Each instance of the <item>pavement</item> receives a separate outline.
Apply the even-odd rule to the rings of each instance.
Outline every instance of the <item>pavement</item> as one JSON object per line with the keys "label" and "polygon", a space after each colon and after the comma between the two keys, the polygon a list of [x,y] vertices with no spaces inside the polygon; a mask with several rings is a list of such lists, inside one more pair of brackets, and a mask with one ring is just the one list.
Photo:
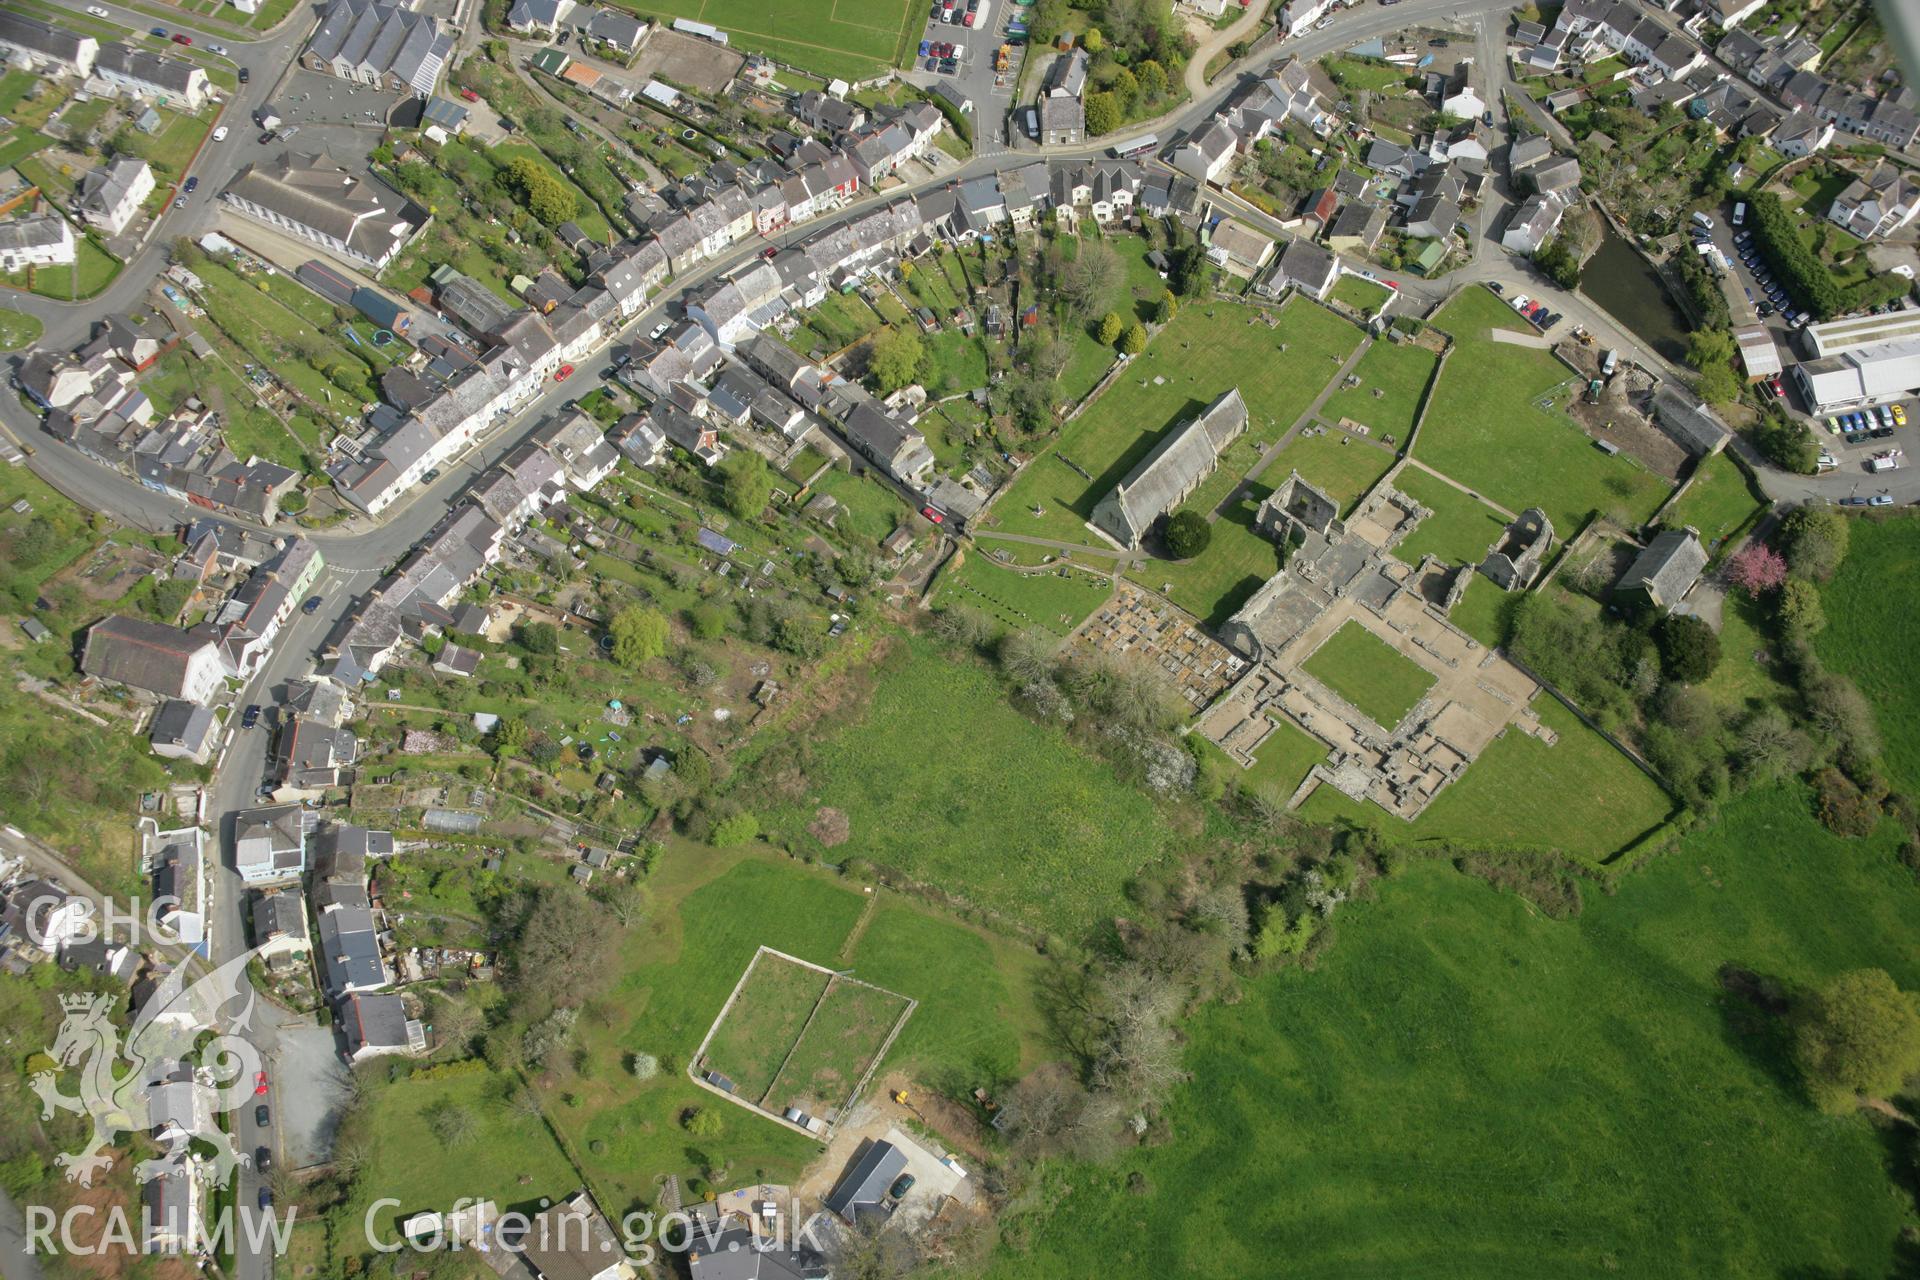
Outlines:
{"label": "pavement", "polygon": [[[88,338],[95,318],[140,304],[165,264],[165,245],[176,236],[199,234],[218,225],[214,200],[239,169],[262,153],[252,119],[260,104],[297,92],[299,107],[339,113],[334,127],[353,129],[386,99],[329,90],[318,100],[293,61],[311,26],[310,15],[250,44],[216,33],[254,76],[231,97],[223,121],[233,127],[225,143],[208,145],[192,167],[201,184],[183,209],[167,211],[156,234],[101,297],[74,305],[23,295],[12,304],[43,319],[46,347],[68,349]],[[320,642],[380,573],[388,569],[460,498],[476,478],[581,388],[553,384],[433,484],[420,489],[376,519],[359,519],[310,535],[329,565],[316,591],[326,603],[316,614],[295,614],[262,670],[235,699],[238,704],[270,702],[269,690],[312,669]],[[1248,59],[1229,68],[1187,105],[1092,146],[1024,149],[1012,158],[988,137],[980,154],[957,166],[852,202],[842,218],[886,201],[1044,156],[1061,159],[1093,158],[1131,137],[1189,131],[1215,112],[1244,71],[1262,67],[1279,55],[1314,59],[1357,42],[1422,25],[1479,26],[1479,56],[1486,58],[1512,0],[1406,0],[1393,7],[1365,6],[1340,12],[1326,28],[1286,42],[1262,39]],[[344,1094],[344,1074],[334,1053],[333,1032],[297,1018],[258,1031],[273,1087],[269,1102],[283,1119],[280,1133],[261,1134],[245,1107],[240,1134],[247,1144],[278,1141],[282,1160],[308,1164],[323,1153]],[[0,397],[0,428],[33,447],[32,470],[81,505],[151,532],[169,531],[195,512],[46,438],[16,396]],[[1668,367],[1596,307],[1553,288],[1490,241],[1501,220],[1492,209],[1481,211],[1472,264],[1438,281],[1402,280],[1402,290],[1423,310],[1463,284],[1493,281],[1550,299],[1549,305],[1655,370]],[[234,729],[223,746],[208,805],[224,851],[230,850],[232,814],[253,805],[267,763],[267,731]],[[767,245],[752,239],[680,277],[613,340],[621,343],[668,317],[681,294],[758,256]],[[244,934],[245,890],[224,856],[214,891],[216,961],[231,954]],[[268,1280],[271,1259],[247,1253],[239,1259],[238,1280]],[[991,64],[986,34],[968,34],[970,68]],[[151,24],[146,16],[110,5],[113,19],[138,30]],[[251,1206],[262,1179],[243,1171],[238,1203]],[[986,100],[976,105],[977,131],[989,135],[996,110]],[[1259,212],[1238,208],[1237,215],[1275,235],[1285,232]],[[469,50],[484,36],[471,14],[458,43]],[[817,232],[824,220],[782,233],[779,244]],[[1816,482],[1793,477],[1784,496],[1811,490]],[[989,26],[997,35],[1007,16],[995,0]],[[201,37],[187,13],[169,26]],[[1920,490],[1920,472],[1892,473]],[[1847,481],[1821,478],[1820,487],[1843,491]],[[1241,37],[1230,29],[1217,40],[1223,46]]]}

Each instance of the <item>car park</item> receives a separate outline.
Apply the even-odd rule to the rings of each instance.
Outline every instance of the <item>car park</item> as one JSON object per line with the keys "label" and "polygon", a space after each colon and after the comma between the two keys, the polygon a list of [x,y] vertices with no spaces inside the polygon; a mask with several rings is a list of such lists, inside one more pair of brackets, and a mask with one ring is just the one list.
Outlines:
{"label": "car park", "polygon": [[924,62],[923,69],[928,72],[937,72],[939,65],[939,60],[932,57],[927,57]]}

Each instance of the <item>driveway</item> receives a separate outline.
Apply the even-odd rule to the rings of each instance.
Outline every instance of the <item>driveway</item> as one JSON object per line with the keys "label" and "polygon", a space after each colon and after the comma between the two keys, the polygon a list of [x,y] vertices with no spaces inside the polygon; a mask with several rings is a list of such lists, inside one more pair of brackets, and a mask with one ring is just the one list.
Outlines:
{"label": "driveway", "polygon": [[[276,1034],[270,1069],[274,1115],[272,1140],[276,1157],[287,1169],[302,1169],[331,1160],[333,1137],[350,1096],[351,1081],[348,1068],[342,1059],[334,1028],[302,1023],[280,1029]],[[245,1119],[250,1128],[253,1113],[248,1109]]]}

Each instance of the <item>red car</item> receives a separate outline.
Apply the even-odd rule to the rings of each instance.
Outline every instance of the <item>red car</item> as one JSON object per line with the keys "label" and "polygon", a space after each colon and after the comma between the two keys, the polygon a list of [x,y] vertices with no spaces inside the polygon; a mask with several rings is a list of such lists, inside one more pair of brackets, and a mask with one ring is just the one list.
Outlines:
{"label": "red car", "polygon": [[576,367],[571,364],[563,364],[558,370],[555,375],[555,381],[558,382],[564,381],[574,373]]}
{"label": "red car", "polygon": [[936,525],[944,523],[944,515],[928,504],[921,509],[921,515]]}
{"label": "red car", "polygon": [[976,13],[971,11],[964,14],[963,21],[963,26],[971,28],[974,24]]}
{"label": "red car", "polygon": [[194,43],[191,37],[183,34],[176,34],[171,37],[172,42],[184,46],[190,46]]}
{"label": "red car", "polygon": [[255,1095],[265,1095],[268,1091],[268,1081],[267,1074],[263,1071],[256,1072],[255,1091]]}
{"label": "red car", "polygon": [[1768,379],[1767,384],[1772,396],[1776,398],[1783,398],[1785,394],[1783,385],[1779,376],[1775,375]]}
{"label": "red car", "polygon": [[766,259],[772,259],[776,257],[779,251],[777,246],[769,246],[762,252],[762,257]]}
{"label": "red car", "polygon": [[462,98],[469,102],[478,102],[479,96],[474,90],[464,88],[459,91]]}

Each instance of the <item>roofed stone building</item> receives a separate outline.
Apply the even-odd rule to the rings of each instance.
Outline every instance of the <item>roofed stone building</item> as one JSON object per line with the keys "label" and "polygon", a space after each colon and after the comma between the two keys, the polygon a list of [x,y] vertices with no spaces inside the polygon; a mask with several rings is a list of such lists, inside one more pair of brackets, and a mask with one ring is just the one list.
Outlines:
{"label": "roofed stone building", "polygon": [[1655,536],[1638,556],[1614,588],[1615,597],[1629,604],[1635,603],[1658,610],[1669,609],[1680,602],[1695,584],[1706,567],[1709,557],[1695,530],[1666,530]]}
{"label": "roofed stone building", "polygon": [[287,235],[311,242],[375,274],[381,270],[425,227],[429,213],[368,176],[350,173],[329,159],[318,155],[283,151],[276,159],[250,164],[240,171],[222,195],[230,207]]}
{"label": "roofed stone building", "polygon": [[376,0],[331,0],[300,59],[305,68],[394,92],[408,92],[423,98],[431,95],[455,43],[451,31],[441,31],[435,18]]}
{"label": "roofed stone building", "polygon": [[1138,548],[1150,527],[1192,493],[1213,472],[1226,448],[1247,429],[1248,411],[1237,387],[1221,395],[1193,420],[1172,430],[1094,507],[1091,523],[1128,549]]}

